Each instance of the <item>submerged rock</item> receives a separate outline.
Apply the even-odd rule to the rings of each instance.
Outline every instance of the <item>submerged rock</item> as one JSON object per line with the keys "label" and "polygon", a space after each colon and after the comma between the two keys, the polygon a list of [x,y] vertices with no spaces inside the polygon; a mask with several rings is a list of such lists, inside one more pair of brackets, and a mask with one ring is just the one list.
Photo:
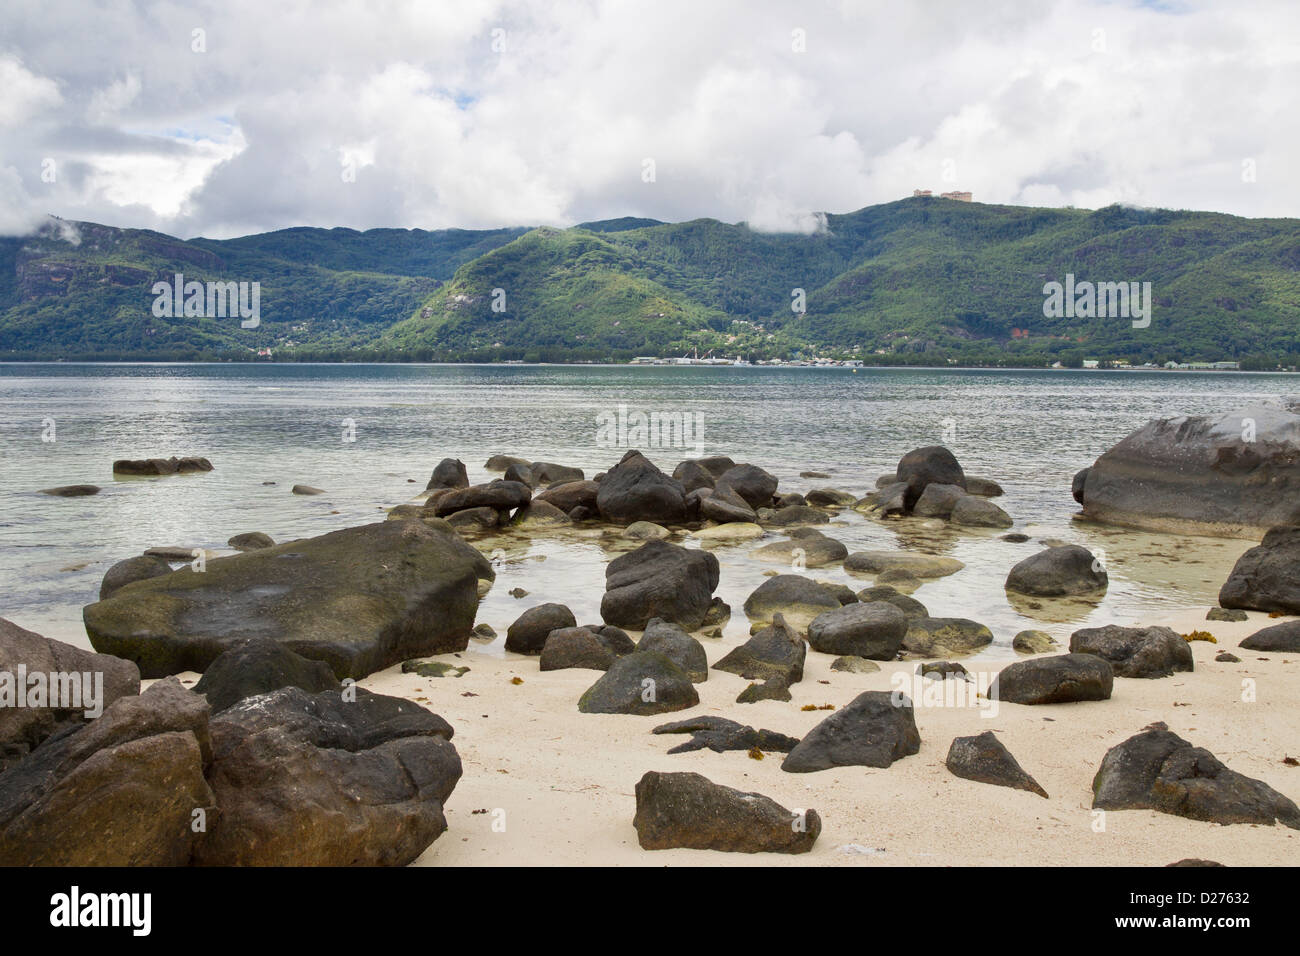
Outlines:
{"label": "submerged rock", "polygon": [[902,646],[911,653],[929,657],[950,653],[971,653],[993,642],[993,636],[989,628],[972,620],[959,618],[938,618],[926,616],[913,619],[908,622]]}
{"label": "submerged rock", "polygon": [[751,622],[762,624],[773,622],[778,613],[791,628],[801,633],[805,632],[813,619],[826,611],[840,608],[841,604],[836,596],[809,578],[796,574],[785,574],[772,576],[751,593],[744,603],[744,610]]}
{"label": "submerged rock", "polygon": [[802,853],[810,851],[821,830],[821,820],[814,809],[796,815],[762,794],[744,792],[716,784],[701,775],[692,773],[661,773],[649,771],[636,784],[636,812],[634,823],[641,848],[648,850],[683,848],[753,853],[760,852]]}
{"label": "submerged rock", "polygon": [[936,578],[953,574],[965,567],[962,562],[954,558],[907,552],[883,551],[863,551],[850,554],[845,560],[844,565],[847,570],[869,574],[879,574],[886,571],[897,570],[907,571],[919,578]]}
{"label": "submerged rock", "polygon": [[91,496],[98,494],[102,488],[92,484],[78,484],[41,489],[38,493],[50,496],[68,498]]}

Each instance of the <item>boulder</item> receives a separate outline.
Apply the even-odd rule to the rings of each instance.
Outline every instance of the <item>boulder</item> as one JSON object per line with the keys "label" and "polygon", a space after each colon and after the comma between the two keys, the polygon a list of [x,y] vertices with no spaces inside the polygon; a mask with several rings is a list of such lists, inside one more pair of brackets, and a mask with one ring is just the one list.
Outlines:
{"label": "boulder", "polygon": [[988,691],[990,699],[1030,705],[1110,699],[1113,685],[1113,670],[1108,661],[1095,655],[1070,653],[1031,659],[1011,664],[1002,670]]}
{"label": "boulder", "polygon": [[697,461],[687,459],[676,466],[671,477],[680,481],[687,493],[698,489],[713,489],[716,481],[715,477],[710,471]]}
{"label": "boulder", "polygon": [[721,477],[737,465],[729,456],[709,456],[694,460],[713,476],[715,480]]}
{"label": "boulder", "polygon": [[557,603],[545,603],[526,610],[508,627],[505,649],[515,653],[534,655],[541,653],[551,632],[562,629],[576,627],[576,620],[572,612],[567,606]]}
{"label": "boulder", "polygon": [[848,554],[847,547],[843,543],[812,528],[795,528],[790,531],[788,540],[774,542],[753,551],[753,557],[763,561],[779,563],[805,568],[818,568],[843,560]]}
{"label": "boulder", "polygon": [[627,524],[640,520],[664,524],[679,524],[686,519],[685,489],[681,482],[664,474],[638,451],[629,451],[618,464],[608,471],[598,484],[597,507],[603,519],[614,523]]}
{"label": "boulder", "polygon": [[777,613],[771,624],[759,630],[744,643],[734,648],[713,666],[715,670],[732,673],[750,680],[781,680],[788,686],[802,680],[806,653],[805,643],[799,635],[787,626],[781,614]]}
{"label": "boulder", "polygon": [[770,507],[777,490],[778,479],[763,469],[750,464],[738,464],[724,472],[715,485],[715,496],[719,489],[725,486],[731,489],[753,509]]}
{"label": "boulder", "polygon": [[106,599],[128,584],[171,573],[171,566],[165,559],[151,555],[140,555],[120,561],[111,566],[105,574],[100,586],[99,595],[100,600]]}
{"label": "boulder", "polygon": [[1260,545],[1245,552],[1237,561],[1219,593],[1219,603],[1224,608],[1300,614],[1300,527],[1288,526],[1270,529],[1263,537]]}
{"label": "boulder", "polygon": [[789,689],[789,685],[783,678],[773,678],[762,682],[750,683],[736,698],[736,703],[755,703],[760,701],[771,700],[786,702],[793,700]]}
{"label": "boulder", "polygon": [[91,496],[100,493],[100,487],[92,484],[75,484],[77,485],[60,486],[40,490],[39,493],[50,496],[68,498]]}
{"label": "boulder", "polygon": [[571,513],[573,509],[581,506],[596,509],[599,486],[595,481],[582,480],[567,482],[547,489],[537,495],[536,499],[550,503],[566,513]]}
{"label": "boulder", "polygon": [[653,734],[691,734],[691,739],[668,750],[668,754],[698,751],[706,748],[716,753],[754,750],[787,753],[799,743],[797,739],[768,730],[756,730],[752,727],[725,718],[709,715],[702,715],[697,717],[660,725],[651,730]]}
{"label": "boulder", "polygon": [[527,504],[531,499],[531,489],[525,484],[497,479],[487,484],[470,486],[452,491],[440,497],[434,507],[436,516],[443,517],[468,509],[486,507],[499,511],[509,511]]}
{"label": "boulder", "polygon": [[970,494],[985,497],[998,497],[1004,494],[1002,487],[996,482],[992,480],[966,476],[966,491]]}
{"label": "boulder", "polygon": [[900,610],[909,621],[916,618],[930,616],[927,608],[919,601],[898,591],[890,585],[876,585],[857,592],[856,596],[859,601],[865,603],[876,601],[882,601],[891,604]]}
{"label": "boulder", "polygon": [[847,655],[877,660],[894,660],[908,630],[908,620],[901,610],[886,602],[855,603],[824,612],[812,621],[808,628],[808,643],[815,651],[834,655]]}
{"label": "boulder", "polygon": [[703,645],[675,624],[655,618],[649,621],[641,639],[636,645],[636,651],[662,655],[671,661],[687,675],[694,684],[708,680],[708,661]]}
{"label": "boulder", "polygon": [[630,540],[638,540],[643,541],[669,538],[671,534],[666,528],[653,522],[639,521],[627,526],[620,536]]}
{"label": "boulder", "polygon": [[539,670],[544,671],[567,669],[588,669],[606,671],[618,655],[602,641],[598,634],[584,627],[568,627],[554,630],[546,637],[539,661]]}
{"label": "boulder", "polygon": [[212,755],[208,705],[202,697],[184,689],[174,678],[156,683],[139,696],[120,696],[96,721],[47,739],[26,758],[0,773],[0,859],[8,866],[178,866],[190,863],[199,836],[192,826],[196,809],[205,813],[211,822],[216,801],[203,772]]}
{"label": "boulder", "polygon": [[1096,521],[1168,533],[1201,534],[1255,538],[1274,526],[1300,524],[1300,416],[1279,408],[1252,406],[1226,414],[1164,418],[1150,421],[1100,456],[1083,477],[1082,514]]}
{"label": "boulder", "polygon": [[[59,730],[94,719],[118,699],[140,693],[140,673],[135,664],[112,656],[94,653],[39,635],[0,617],[0,770],[20,759]],[[34,697],[41,687],[41,698]]]}
{"label": "boulder", "polygon": [[689,676],[667,658],[659,654],[639,651],[616,659],[609,668],[580,698],[577,709],[583,713],[651,715],[682,710],[699,704],[699,697]]}
{"label": "boulder", "polygon": [[1013,637],[1012,646],[1016,652],[1026,654],[1034,654],[1049,653],[1055,650],[1058,643],[1051,635],[1043,631],[1030,629],[1019,632]]}
{"label": "boulder", "polygon": [[799,633],[805,633],[812,620],[824,612],[842,607],[837,597],[811,579],[797,574],[786,574],[770,577],[751,593],[744,603],[744,611],[752,623],[764,624],[773,622],[777,614],[781,614],[788,625]]}
{"label": "boulder", "polygon": [[567,526],[573,523],[567,513],[549,502],[541,500],[532,500],[516,512],[510,524],[521,529],[550,528]]}
{"label": "boulder", "polygon": [[219,654],[192,690],[205,696],[213,713],[218,713],[244,699],[285,687],[297,687],[311,694],[327,690],[338,690],[342,687],[330,667],[322,661],[303,658],[282,644],[268,638],[250,638]]}
{"label": "boulder", "polygon": [[1240,642],[1239,648],[1263,652],[1300,652],[1300,621],[1289,621],[1261,629]]}
{"label": "boulder", "polygon": [[1158,626],[1139,628],[1110,625],[1105,627],[1081,629],[1072,634],[1069,647],[1071,653],[1093,654],[1108,660],[1116,676],[1130,678],[1164,678],[1176,672],[1191,672],[1194,668],[1193,656],[1189,643],[1170,628]]}
{"label": "boulder", "polygon": [[833,488],[820,488],[809,491],[805,499],[808,505],[826,508],[844,508],[853,506],[856,502],[856,496]]}
{"label": "boulder", "polygon": [[304,484],[294,484],[291,489],[291,494],[302,496],[318,496],[326,493],[324,490]]}
{"label": "boulder", "polygon": [[791,527],[800,525],[823,524],[829,523],[830,518],[827,513],[807,505],[795,505],[778,509],[760,509],[756,514],[757,522],[764,527]]}
{"label": "boulder", "polygon": [[457,459],[445,458],[434,469],[425,490],[444,489],[463,489],[469,487],[469,482],[466,467],[463,462]]}
{"label": "boulder", "polygon": [[978,735],[954,738],[946,759],[946,768],[956,776],[974,781],[1029,791],[1047,799],[1048,795],[1043,789],[1019,764],[992,731],[986,731]]}
{"label": "boulder", "polygon": [[896,469],[896,480],[907,485],[907,506],[910,511],[928,485],[934,483],[952,485],[965,489],[966,485],[965,475],[956,457],[944,446],[927,446],[910,451],[901,458]]}
{"label": "boulder", "polygon": [[716,556],[704,551],[684,548],[664,541],[651,540],[636,550],[613,559],[606,567],[606,590],[601,603],[601,616],[607,624],[643,631],[648,622],[656,617],[679,625],[688,631],[698,630],[712,606],[712,594],[719,582],[719,566]]}
{"label": "boulder", "polygon": [[661,773],[650,770],[636,784],[636,811],[634,822],[640,846],[647,850],[682,848],[752,853],[762,852],[803,853],[811,850],[821,830],[821,821],[815,810],[795,814],[765,796],[719,785],[696,773]]}
{"label": "boulder", "polygon": [[754,523],[733,522],[699,529],[691,533],[691,536],[698,540],[705,546],[723,546],[739,542],[751,540],[762,537],[765,532],[760,526]]}
{"label": "boulder", "polygon": [[1245,611],[1237,609],[1228,609],[1220,607],[1215,607],[1208,610],[1206,616],[1206,621],[1233,622],[1244,622],[1248,620],[1248,615]]}
{"label": "boulder", "polygon": [[1084,491],[1090,469],[1085,467],[1073,476],[1071,487],[1071,494],[1075,501],[1081,505],[1084,503]]}
{"label": "boulder", "polygon": [[503,472],[513,465],[531,466],[531,464],[528,460],[516,457],[505,455],[494,455],[489,458],[484,466],[485,470],[496,472]]}
{"label": "boulder", "polygon": [[488,531],[499,527],[502,523],[502,513],[493,508],[484,506],[466,509],[450,514],[446,520],[450,527],[461,532],[479,532]]}
{"label": "boulder", "polygon": [[1047,548],[1017,563],[1010,571],[1005,583],[1006,590],[1020,594],[1043,597],[1057,597],[1095,594],[1105,591],[1108,585],[1108,574],[1089,550],[1077,545],[1065,545]]}
{"label": "boulder", "polygon": [[906,632],[902,642],[904,648],[911,653],[928,657],[941,656],[950,653],[954,654],[971,653],[993,642],[993,636],[989,628],[971,619],[926,617],[918,617],[906,622]]}
{"label": "boulder", "polygon": [[910,513],[909,500],[909,485],[905,482],[893,482],[864,497],[855,507],[859,510],[865,510],[877,513],[882,517],[901,516]]}
{"label": "boulder", "polygon": [[297,687],[287,687],[237,703],[211,720],[212,760],[208,778],[220,809],[196,847],[195,863],[214,866],[403,866],[415,860],[446,828],[443,806],[462,774],[461,761],[451,741],[452,729],[444,720],[414,702],[351,688],[312,695]]}
{"label": "boulder", "polygon": [[[275,542],[270,536],[260,532],[248,532],[234,535],[227,542],[228,547],[241,552],[257,550],[274,546]],[[105,596],[101,591],[101,598]]]}
{"label": "boulder", "polygon": [[917,500],[912,512],[915,516],[948,518],[959,501],[967,496],[967,491],[960,486],[940,483],[929,483]]}
{"label": "boulder", "polygon": [[213,470],[213,466],[207,458],[194,456],[173,457],[167,459],[157,458],[134,460],[117,460],[113,462],[112,470],[115,475],[142,476],[160,476],[204,472]]}
{"label": "boulder", "polygon": [[529,465],[529,470],[537,481],[543,484],[548,484],[572,481],[581,481],[585,479],[585,475],[582,469],[549,462],[534,462]]}
{"label": "boulder", "polygon": [[502,479],[527,485],[530,489],[535,489],[541,484],[529,466],[522,464],[512,464],[503,471]]}
{"label": "boulder", "polygon": [[983,498],[971,495],[967,495],[956,502],[950,514],[950,520],[955,525],[971,527],[1008,528],[1014,524],[1013,519],[999,506]]}
{"label": "boulder", "polygon": [[920,578],[936,578],[953,574],[965,567],[964,563],[954,558],[908,552],[880,551],[863,551],[850,554],[845,560],[844,565],[847,570],[870,574],[879,574],[886,571],[901,570],[909,572]]}
{"label": "boulder", "polygon": [[1230,770],[1208,751],[1188,743],[1160,722],[1108,750],[1093,781],[1093,808],[1106,810],[1149,809],[1190,819],[1227,825],[1240,823],[1270,826],[1277,821],[1293,829],[1300,829],[1300,807],[1265,783]]}
{"label": "boulder", "polygon": [[810,731],[789,754],[782,765],[782,770],[795,773],[814,772],[841,766],[862,766],[887,768],[896,760],[920,751],[920,737],[915,724],[912,702],[903,695],[884,691],[866,691],[841,710],[830,715]]}
{"label": "boulder", "polygon": [[756,517],[755,512],[743,498],[728,483],[720,482],[711,494],[699,500],[699,513],[701,518],[721,523],[738,522],[754,522]]}
{"label": "boulder", "polygon": [[454,534],[418,521],[388,521],[337,531],[252,552],[209,559],[202,574],[188,568],[135,583],[82,611],[87,631],[94,649],[136,662],[146,679],[188,670],[203,671],[223,651],[249,637],[270,637],[306,658],[326,661],[337,676],[358,678],[415,656],[465,650],[478,607],[478,579],[495,576],[486,558]]}

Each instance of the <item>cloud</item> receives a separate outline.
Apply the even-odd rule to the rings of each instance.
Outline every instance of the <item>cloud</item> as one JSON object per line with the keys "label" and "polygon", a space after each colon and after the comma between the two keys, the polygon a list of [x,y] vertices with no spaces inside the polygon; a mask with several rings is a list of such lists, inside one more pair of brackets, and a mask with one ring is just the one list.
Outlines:
{"label": "cloud", "polygon": [[296,225],[471,227],[569,223],[631,214],[673,221],[708,216],[765,230],[815,232],[821,211],[842,212],[908,195],[915,188],[971,190],[979,202],[1095,206],[1117,201],[1258,215],[1300,215],[1300,200],[1286,178],[1300,141],[1290,101],[1300,79],[1299,10],[1281,0],[1166,5],[1090,0],[986,6],[974,15],[966,3],[851,0],[804,6],[749,0],[629,2],[393,2],[382,10],[345,0],[308,5],[265,4],[264,0],[205,0],[186,6],[128,2],[60,14],[38,0],[10,0],[0,11],[6,54],[0,55],[0,195],[7,207],[0,229],[15,230],[39,213],[161,229],[182,235],[226,236]]}

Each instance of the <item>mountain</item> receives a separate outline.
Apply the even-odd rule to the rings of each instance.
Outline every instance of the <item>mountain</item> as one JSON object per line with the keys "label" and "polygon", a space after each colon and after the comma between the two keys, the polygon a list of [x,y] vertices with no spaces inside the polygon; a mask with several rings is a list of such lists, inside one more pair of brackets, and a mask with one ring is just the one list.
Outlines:
{"label": "mountain", "polygon": [[[180,240],[153,232],[55,220],[33,237],[0,240],[0,358],[104,357],[241,358],[269,348],[280,358],[603,360],[698,350],[756,357],[815,353],[850,355],[881,363],[1077,364],[1083,355],[1141,361],[1246,359],[1267,365],[1300,362],[1300,220],[1246,219],[1215,213],[1108,207],[1097,211],[989,205],[934,198],[913,198],[825,217],[824,227],[812,235],[765,233],[708,219],[671,223],[626,217],[561,229],[435,230],[297,228],[228,240]],[[236,319],[154,317],[152,285],[179,272],[188,280],[260,282],[261,325],[245,330]],[[1045,316],[1044,284],[1076,282],[1150,283],[1151,322],[1144,328],[1124,317]]]}

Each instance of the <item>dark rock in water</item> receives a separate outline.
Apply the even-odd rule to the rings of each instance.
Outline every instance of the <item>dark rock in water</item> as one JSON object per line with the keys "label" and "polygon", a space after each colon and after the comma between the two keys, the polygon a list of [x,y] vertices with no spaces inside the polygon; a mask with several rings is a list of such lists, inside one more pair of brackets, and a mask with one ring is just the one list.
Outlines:
{"label": "dark rock in water", "polygon": [[683,848],[752,853],[760,852],[803,853],[811,850],[821,830],[821,820],[814,809],[798,816],[761,794],[744,792],[716,784],[701,775],[692,773],[661,773],[649,771],[636,784],[636,812],[634,823],[641,848],[648,850]]}
{"label": "dark rock in water", "polygon": [[688,675],[667,658],[659,654],[640,651],[617,659],[609,668],[579,699],[578,710],[583,713],[651,715],[681,710],[699,704],[699,697]]}
{"label": "dark rock in water", "polygon": [[916,670],[916,674],[924,678],[940,681],[950,679],[970,680],[969,673],[963,665],[957,662],[940,661],[919,664]]}
{"label": "dark rock in water", "polygon": [[1030,537],[1026,534],[1013,532],[1006,534],[1000,536],[1000,540],[1006,541],[1010,543],[1024,543],[1029,541]]}
{"label": "dark rock in water", "polygon": [[1175,672],[1191,671],[1195,668],[1192,652],[1187,641],[1167,627],[1132,628],[1111,625],[1103,627],[1077,630],[1071,637],[1070,652],[1096,655],[1108,660],[1116,676],[1130,678],[1157,678],[1169,676]]}
{"label": "dark rock in water", "polygon": [[589,669],[605,672],[618,656],[601,640],[599,635],[585,627],[568,627],[554,630],[546,637],[539,661],[539,670],[544,671],[567,669]]}
{"label": "dark rock in water", "polygon": [[1216,662],[1229,663],[1238,663],[1242,660],[1235,655],[1229,652],[1224,651],[1217,654],[1214,659]]}
{"label": "dark rock in water", "polygon": [[753,522],[756,517],[755,512],[739,494],[726,481],[720,481],[709,496],[700,498],[699,513],[701,518],[721,523],[738,522]]}
{"label": "dark rock in water", "polygon": [[1215,607],[1208,610],[1206,616],[1206,621],[1235,622],[1244,622],[1248,620],[1248,616],[1245,611],[1236,609],[1228,609],[1220,607]]}
{"label": "dark rock in water", "polygon": [[951,485],[966,489],[965,475],[956,457],[944,446],[927,446],[909,451],[900,460],[896,470],[896,481],[908,484],[907,506],[910,511],[928,485],[933,483]]}
{"label": "dark rock in water", "polygon": [[532,462],[529,467],[532,474],[541,484],[548,484],[567,481],[584,480],[585,476],[583,470],[579,468],[548,462]]}
{"label": "dark rock in water", "polygon": [[1263,652],[1300,652],[1300,621],[1290,621],[1261,629],[1240,642],[1239,648]]}
{"label": "dark rock in water", "polygon": [[337,676],[359,678],[412,657],[465,650],[478,606],[478,579],[495,576],[486,558],[454,534],[417,521],[385,521],[246,553],[209,559],[202,574],[187,569],[137,582],[82,611],[88,634],[95,649],[137,662],[144,677],[157,677],[186,670],[203,671],[225,649],[251,637],[271,637],[307,659],[327,661]]}
{"label": "dark rock in water", "polygon": [[660,654],[670,660],[686,674],[694,684],[708,680],[708,665],[706,652],[700,642],[692,637],[676,624],[653,617],[648,623],[641,639],[636,646],[636,651]]}
{"label": "dark rock in water", "polygon": [[260,532],[247,532],[232,536],[227,542],[228,546],[238,551],[250,551],[274,546],[275,542],[270,536]]}
{"label": "dark rock in water", "polygon": [[467,531],[471,532],[491,530],[501,525],[501,513],[493,508],[484,506],[466,509],[450,514],[446,519],[450,526],[460,531]]}
{"label": "dark rock in water", "polygon": [[206,457],[173,457],[167,459],[157,458],[134,460],[118,460],[113,462],[112,470],[115,475],[150,476],[161,476],[212,471],[214,467]]}
{"label": "dark rock in water", "polygon": [[969,494],[985,497],[998,497],[1004,494],[1003,489],[997,482],[987,479],[966,476],[966,489]]}
{"label": "dark rock in water", "polygon": [[571,518],[562,510],[549,502],[535,499],[518,510],[510,522],[511,526],[526,529],[541,529],[568,526],[573,523]]}
{"label": "dark rock in water", "polygon": [[1150,421],[1103,454],[1086,472],[1082,496],[1083,514],[1094,520],[1164,532],[1208,534],[1255,538],[1274,526],[1300,524],[1300,416],[1282,409],[1256,406],[1214,416],[1184,416]]}
{"label": "dark rock in water", "polygon": [[709,456],[694,460],[711,474],[715,480],[722,477],[726,472],[737,466],[729,456]]}
{"label": "dark rock in water", "polygon": [[601,616],[607,624],[642,631],[651,619],[657,617],[679,625],[688,631],[697,630],[708,615],[713,603],[712,594],[719,582],[719,564],[715,555],[701,550],[691,550],[660,540],[652,540],[635,550],[612,560],[606,567],[606,590],[601,603]]}
{"label": "dark rock in water", "polygon": [[1300,527],[1274,527],[1264,535],[1260,545],[1247,551],[1239,558],[1219,594],[1219,604],[1226,608],[1300,614]]}
{"label": "dark rock in water", "polygon": [[294,484],[291,489],[291,494],[302,496],[314,496],[326,494],[324,490],[303,484]]}
{"label": "dark rock in water", "polygon": [[736,703],[754,703],[766,700],[774,700],[784,702],[792,701],[788,683],[783,679],[777,677],[761,682],[750,683],[736,698]]}
{"label": "dark rock in water", "polygon": [[127,584],[171,573],[171,566],[164,559],[150,555],[141,555],[120,561],[111,566],[102,580],[99,595],[100,601],[109,597]]}
{"label": "dark rock in water", "polygon": [[527,504],[531,499],[531,489],[525,484],[498,479],[485,485],[475,485],[453,491],[439,498],[435,506],[435,514],[441,518],[459,511],[475,508],[486,507],[501,511],[509,511]]}
{"label": "dark rock in water", "polygon": [[297,687],[311,694],[329,690],[339,690],[342,686],[327,664],[322,661],[303,658],[282,644],[266,638],[254,638],[242,642],[221,653],[210,665],[192,690],[206,697],[213,713],[220,712],[244,699],[285,687]]}
{"label": "dark rock in water", "polygon": [[594,518],[597,505],[599,486],[595,481],[582,480],[564,483],[547,489],[537,495],[537,500],[542,500],[554,505],[572,516],[572,511],[579,507],[591,509]]}
{"label": "dark rock in water", "polygon": [[924,656],[932,656],[948,653],[970,653],[993,642],[992,632],[985,626],[969,619],[955,618],[939,618],[927,616],[915,618],[907,622],[907,628],[902,644],[907,651]]}
{"label": "dark rock in water", "polygon": [[794,567],[817,568],[843,560],[848,554],[847,547],[843,543],[812,528],[793,528],[789,533],[789,539],[768,544],[754,551],[753,556],[762,560],[789,563]]}
{"label": "dark rock in water", "polygon": [[824,580],[817,580],[817,583],[836,598],[842,606],[858,602],[858,597],[852,588],[847,585]]}
{"label": "dark rock in water", "polygon": [[686,492],[702,488],[713,489],[716,479],[710,471],[697,461],[688,459],[678,464],[671,476],[681,482]]}
{"label": "dark rock in water", "polygon": [[829,716],[810,731],[790,753],[782,765],[783,771],[800,773],[820,771],[838,766],[863,766],[887,768],[896,760],[919,751],[920,737],[915,724],[912,703],[908,698],[885,691],[868,691],[861,694],[843,709]]}
{"label": "dark rock in water", "polygon": [[492,640],[497,637],[497,633],[491,626],[486,623],[478,623],[473,630],[473,636],[477,639],[488,640]]}
{"label": "dark rock in water", "polygon": [[1092,654],[1064,654],[1026,660],[1012,664],[1002,670],[989,690],[989,699],[1029,705],[1110,699],[1112,690],[1114,673],[1109,661]]}
{"label": "dark rock in water", "polygon": [[1084,468],[1075,474],[1072,480],[1071,493],[1075,501],[1081,505],[1084,503],[1084,492],[1090,468]]}
{"label": "dark rock in water", "polygon": [[143,554],[147,557],[151,557],[170,562],[189,562],[198,557],[202,549],[190,548],[175,546],[161,546],[147,549]]}
{"label": "dark rock in water", "polygon": [[527,590],[522,588],[516,587],[507,592],[510,596],[517,599],[521,599],[529,594]]}
{"label": "dark rock in water", "polygon": [[[937,483],[929,483],[919,497],[913,509],[913,513],[918,516],[948,518],[959,501],[967,496],[967,491],[961,486]],[[907,483],[902,483],[905,488]]]}
{"label": "dark rock in water", "polygon": [[686,519],[685,489],[681,482],[665,474],[638,451],[631,451],[598,482],[597,507],[604,520],[626,525],[639,520],[651,521],[660,524],[678,524]]}
{"label": "dark rock in water", "polygon": [[803,471],[799,473],[801,478],[812,479],[826,479],[831,477],[829,473],[814,471]]}
{"label": "dark rock in water", "polygon": [[803,495],[797,493],[779,494],[774,501],[775,509],[780,509],[798,506],[808,506],[809,503]]}
{"label": "dark rock in water", "polygon": [[968,495],[956,502],[949,517],[951,522],[955,525],[970,527],[1009,528],[1014,524],[1013,519],[1001,507],[986,499],[972,495]]}
{"label": "dark rock in water", "polygon": [[774,510],[770,509],[761,509],[756,514],[757,522],[764,527],[791,527],[799,525],[824,524],[829,523],[830,518],[827,513],[807,505],[793,505]]}
{"label": "dark rock in water", "polygon": [[860,590],[856,595],[858,600],[863,603],[878,602],[885,602],[891,604],[900,610],[909,621],[917,618],[929,616],[929,612],[923,603],[908,595],[903,594],[890,585],[877,585]]}
{"label": "dark rock in water", "polygon": [[442,808],[463,772],[448,723],[415,703],[354,688],[311,695],[298,688],[284,688],[235,705],[211,719],[212,761],[208,776],[220,810],[196,848],[195,863],[214,866],[403,866],[415,860],[447,828]]}
{"label": "dark rock in water", "polygon": [[466,467],[463,462],[457,459],[445,458],[434,469],[430,479],[426,486],[426,490],[443,489],[463,489],[469,487],[469,482]]}
{"label": "dark rock in water", "polygon": [[1108,574],[1089,550],[1077,545],[1064,545],[1045,549],[1021,561],[1012,568],[1005,583],[1006,590],[1031,596],[1056,597],[1092,594],[1105,591],[1108,585]]}
{"label": "dark rock in water", "polygon": [[803,639],[786,625],[779,612],[771,624],[755,633],[749,640],[733,649],[713,666],[716,670],[732,673],[751,680],[782,680],[787,686],[802,680],[806,649]]}
{"label": "dark rock in water", "polygon": [[38,493],[52,496],[69,498],[74,497],[92,496],[99,493],[101,487],[91,484],[77,484],[43,489]]}
{"label": "dark rock in water", "polygon": [[1191,819],[1228,825],[1238,823],[1272,825],[1275,821],[1300,830],[1300,807],[1263,782],[1230,770],[1208,751],[1191,744],[1158,723],[1108,750],[1093,781],[1093,808],[1106,810],[1149,809]]}
{"label": "dark rock in water", "polygon": [[840,508],[851,507],[856,501],[856,496],[833,488],[817,488],[809,491],[806,496],[806,503],[814,506],[828,508]]}
{"label": "dark rock in water", "polygon": [[777,490],[778,479],[763,469],[750,464],[739,464],[727,470],[716,482],[715,491],[724,485],[730,488],[738,495],[753,509],[770,507]]}
{"label": "dark rock in water", "polygon": [[960,560],[945,556],[898,551],[863,551],[851,553],[845,560],[844,565],[846,570],[877,575],[896,570],[906,571],[918,578],[935,578],[953,574],[966,567]]}
{"label": "dark rock in water", "polygon": [[95,722],[48,738],[25,759],[0,774],[0,859],[8,866],[178,866],[190,863],[199,835],[192,828],[194,810],[203,809],[212,823],[216,801],[203,772],[212,755],[207,701],[184,688],[174,678],[156,683],[141,695],[120,697]]}
{"label": "dark rock in water", "polygon": [[668,754],[697,751],[706,748],[714,752],[758,750],[762,751],[787,753],[799,743],[798,739],[768,730],[756,730],[752,727],[725,718],[709,715],[702,715],[696,717],[657,726],[652,730],[652,734],[692,734],[691,740],[667,750]]}
{"label": "dark rock in water", "polygon": [[744,604],[744,610],[751,622],[764,623],[773,621],[777,614],[783,615],[786,622],[797,632],[805,632],[814,618],[827,611],[840,609],[841,605],[837,597],[811,579],[797,574],[786,574],[770,577],[749,595]]}
{"label": "dark rock in water", "polygon": [[865,497],[859,505],[867,505],[871,511],[876,512],[884,517],[905,515],[910,512],[909,501],[909,485],[905,482],[895,482],[881,487],[878,491]]}
{"label": "dark rock in water", "polygon": [[1020,653],[1032,654],[1049,653],[1057,646],[1056,640],[1049,634],[1040,630],[1030,630],[1018,632],[1014,637],[1012,643],[1013,649]]}
{"label": "dark rock in water", "polygon": [[545,603],[526,610],[508,627],[505,649],[519,654],[541,654],[550,633],[557,630],[576,627],[576,618],[567,606],[557,603]]}
{"label": "dark rock in water", "polygon": [[855,656],[878,660],[894,660],[901,646],[908,627],[908,620],[902,611],[890,603],[881,601],[868,603],[855,603],[823,612],[812,621],[808,628],[808,643],[815,650],[826,654]]}
{"label": "dark rock in water", "polygon": [[521,464],[513,464],[504,470],[503,480],[516,482],[535,489],[539,486],[540,482],[528,466]]}
{"label": "dark rock in water", "polygon": [[976,736],[958,737],[953,740],[946,759],[947,769],[958,777],[995,785],[1030,791],[1047,799],[1048,795],[1043,789],[1019,764],[1012,755],[990,730]]}
{"label": "dark rock in water", "polygon": [[[85,722],[87,710],[94,716],[120,698],[138,694],[140,687],[140,670],[132,663],[112,656],[93,653],[28,631],[0,617],[0,674],[7,678],[0,678],[0,770],[23,757],[57,731]],[[27,694],[31,675],[42,674],[49,682],[51,675],[84,675],[74,683],[69,684],[70,697],[56,699],[48,682],[46,699],[40,706],[29,706],[39,702]],[[25,669],[28,680],[19,680],[20,668]],[[16,706],[18,694],[23,694],[23,706]],[[69,707],[47,705],[51,703],[74,705]]]}
{"label": "dark rock in water", "polygon": [[486,471],[502,472],[506,471],[510,466],[515,465],[530,466],[531,462],[521,458],[505,455],[494,455],[488,459],[484,466]]}

